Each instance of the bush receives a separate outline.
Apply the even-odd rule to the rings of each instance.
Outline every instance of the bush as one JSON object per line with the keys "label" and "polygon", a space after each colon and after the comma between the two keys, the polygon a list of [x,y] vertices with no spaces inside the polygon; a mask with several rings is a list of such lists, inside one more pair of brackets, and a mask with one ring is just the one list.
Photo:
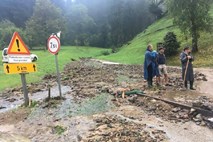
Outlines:
{"label": "bush", "polygon": [[164,38],[164,42],[163,44],[166,49],[165,52],[166,56],[169,56],[176,55],[178,51],[178,48],[180,48],[180,42],[177,41],[176,35],[172,32],[168,32]]}
{"label": "bush", "polygon": [[102,55],[106,56],[109,55],[110,55],[110,51],[106,50],[104,51],[102,51]]}

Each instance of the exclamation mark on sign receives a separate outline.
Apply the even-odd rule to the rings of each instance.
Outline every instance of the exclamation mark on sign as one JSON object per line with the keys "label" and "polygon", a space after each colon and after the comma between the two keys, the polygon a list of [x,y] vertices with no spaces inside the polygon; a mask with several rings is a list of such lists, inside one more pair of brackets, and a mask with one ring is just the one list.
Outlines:
{"label": "exclamation mark on sign", "polygon": [[17,45],[18,49],[18,52],[20,52],[19,44],[19,40],[17,38],[16,40]]}

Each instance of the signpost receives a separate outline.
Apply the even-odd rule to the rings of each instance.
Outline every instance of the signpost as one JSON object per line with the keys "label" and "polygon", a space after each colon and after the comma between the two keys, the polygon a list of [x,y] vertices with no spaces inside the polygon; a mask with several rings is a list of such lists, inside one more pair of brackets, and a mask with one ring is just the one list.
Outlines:
{"label": "signpost", "polygon": [[26,80],[26,74],[28,73],[35,72],[37,71],[37,67],[35,63],[31,63],[30,51],[29,50],[23,41],[18,33],[19,32],[16,32],[14,33],[8,48],[8,55],[9,61],[8,59],[8,64],[4,64],[4,72],[7,74],[20,74],[21,76],[21,78],[23,90],[25,101],[25,106],[28,106],[29,104],[29,100],[27,87]]}
{"label": "signpost", "polygon": [[61,79],[60,75],[58,63],[58,53],[60,49],[60,39],[54,34],[52,34],[49,38],[47,42],[47,46],[50,53],[54,55],[55,55],[55,62],[56,66],[57,78],[58,81],[56,82],[58,82],[59,92],[60,97],[62,97],[61,84],[60,77]]}

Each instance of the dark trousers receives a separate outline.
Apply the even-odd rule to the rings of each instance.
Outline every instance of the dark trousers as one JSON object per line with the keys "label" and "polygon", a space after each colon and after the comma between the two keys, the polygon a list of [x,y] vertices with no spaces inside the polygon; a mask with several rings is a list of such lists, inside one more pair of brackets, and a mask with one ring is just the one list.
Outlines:
{"label": "dark trousers", "polygon": [[[190,82],[190,88],[193,88],[193,83],[195,82],[191,81]],[[187,89],[188,87],[188,81],[185,81],[185,84],[184,84]]]}
{"label": "dark trousers", "polygon": [[147,69],[148,71],[148,77],[147,81],[148,83],[148,87],[151,87],[153,84],[153,77],[152,73],[153,75],[153,70],[152,65],[149,65]]}

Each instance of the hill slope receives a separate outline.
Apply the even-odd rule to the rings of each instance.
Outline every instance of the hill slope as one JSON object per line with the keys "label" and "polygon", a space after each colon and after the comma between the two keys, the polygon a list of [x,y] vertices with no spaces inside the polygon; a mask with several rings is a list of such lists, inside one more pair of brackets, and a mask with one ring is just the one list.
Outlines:
{"label": "hill slope", "polygon": [[[150,26],[143,32],[138,35],[131,41],[127,44],[122,47],[118,53],[112,54],[108,56],[102,56],[100,57],[101,59],[113,61],[128,64],[142,64],[144,60],[144,54],[146,47],[148,43],[152,43],[156,50],[156,44],[163,41],[163,37],[165,36],[167,32],[175,32],[179,41],[181,42],[181,47],[185,46],[186,45],[191,45],[191,39],[185,40],[186,38],[185,37],[176,26],[173,25],[173,21],[172,19],[168,17],[164,17]],[[207,33],[202,33],[199,42],[199,46],[200,52],[194,56],[198,59],[195,63],[196,66],[212,66],[213,64],[213,56],[211,56],[213,52],[213,44],[212,37],[213,39],[213,34]],[[169,59],[169,64],[172,65],[179,65],[178,54],[177,56]],[[213,5],[210,13],[213,18]]]}

